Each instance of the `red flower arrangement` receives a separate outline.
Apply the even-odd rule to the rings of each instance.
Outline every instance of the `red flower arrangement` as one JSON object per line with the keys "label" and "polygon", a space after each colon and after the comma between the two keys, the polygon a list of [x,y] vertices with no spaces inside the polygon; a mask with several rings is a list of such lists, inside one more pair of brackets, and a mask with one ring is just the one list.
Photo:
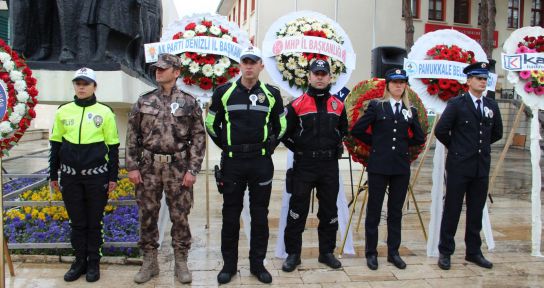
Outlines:
{"label": "red flower arrangement", "polygon": [[[199,87],[203,90],[211,90],[235,77],[240,73],[239,64],[225,56],[212,54],[206,54],[190,52],[185,52],[180,55],[182,62],[182,69],[180,77],[185,85],[195,85]],[[201,21],[191,22],[184,27],[184,30],[174,34],[172,40],[185,39],[202,36],[221,38],[238,44],[238,38],[229,34],[229,30],[219,25],[215,25],[212,20],[201,19]]]}
{"label": "red flower arrangement", "polygon": [[[373,79],[363,81],[357,84],[352,90],[345,101],[348,120],[348,125],[350,131],[357,121],[363,114],[371,100],[382,98],[385,88],[385,80],[374,78]],[[353,160],[367,166],[368,160],[370,153],[371,147],[363,142],[349,135],[345,138],[344,143]],[[418,110],[418,117],[421,126],[424,132],[428,132],[429,126],[426,111],[423,104],[415,92],[408,87],[407,90],[411,104]],[[410,147],[410,151],[411,161],[415,161],[424,147],[424,145]]]}
{"label": "red flower arrangement", "polygon": [[23,59],[14,51],[0,38],[0,82],[7,93],[7,103],[0,103],[1,107],[5,105],[5,112],[0,123],[0,156],[6,155],[11,148],[15,145],[23,135],[36,115],[34,108],[38,101],[36,98],[38,94],[36,87],[37,80],[32,77],[32,72]]}
{"label": "red flower arrangement", "polygon": [[[457,96],[461,92],[469,91],[467,85],[459,83],[459,81],[451,79],[438,79],[424,78],[420,80],[427,86],[427,92],[432,96],[436,96],[445,101],[446,101],[453,97]],[[473,52],[462,49],[456,45],[446,46],[448,45],[436,45],[436,46],[428,50],[427,53],[428,58],[435,60],[445,60],[471,64],[476,62]]]}

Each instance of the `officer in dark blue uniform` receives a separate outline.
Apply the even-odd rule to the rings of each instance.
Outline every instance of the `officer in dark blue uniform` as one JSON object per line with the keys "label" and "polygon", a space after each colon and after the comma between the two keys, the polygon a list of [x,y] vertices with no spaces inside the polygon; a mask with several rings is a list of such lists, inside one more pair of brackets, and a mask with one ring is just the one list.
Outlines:
{"label": "officer in dark blue uniform", "polygon": [[482,227],[482,215],[487,196],[490,164],[490,145],[502,138],[503,128],[499,107],[494,100],[483,96],[486,87],[489,71],[488,63],[479,62],[467,66],[463,71],[467,76],[468,92],[449,101],[435,129],[436,138],[448,148],[446,167],[447,175],[446,194],[441,225],[439,248],[440,255],[438,265],[441,269],[448,270],[450,266],[450,255],[454,253],[455,247],[454,237],[456,232],[465,193],[467,207],[465,240],[466,246],[466,260],[486,268],[492,268],[492,264],[482,256],[480,232]]}
{"label": "officer in dark blue uniform", "polygon": [[398,269],[404,269],[406,265],[399,255],[399,250],[401,239],[401,229],[402,209],[405,199],[410,178],[410,163],[409,146],[420,145],[425,142],[425,135],[420,125],[417,115],[417,110],[410,105],[406,89],[408,78],[405,71],[401,69],[391,69],[386,72],[386,87],[383,99],[371,101],[363,116],[359,119],[352,129],[351,134],[372,147],[367,167],[369,191],[365,229],[366,244],[365,251],[368,267],[375,271],[378,267],[377,256],[378,228],[386,189],[389,185],[387,220],[387,228],[388,262],[393,263]]}

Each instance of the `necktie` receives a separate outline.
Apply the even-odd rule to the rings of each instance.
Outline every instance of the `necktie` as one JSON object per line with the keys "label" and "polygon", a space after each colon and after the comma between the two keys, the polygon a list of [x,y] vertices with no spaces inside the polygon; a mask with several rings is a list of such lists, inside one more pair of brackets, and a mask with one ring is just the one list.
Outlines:
{"label": "necktie", "polygon": [[477,109],[478,117],[481,118],[482,116],[481,104],[481,100],[479,99],[477,100],[476,101],[477,105]]}
{"label": "necktie", "polygon": [[400,114],[400,103],[395,103],[395,117],[398,117]]}

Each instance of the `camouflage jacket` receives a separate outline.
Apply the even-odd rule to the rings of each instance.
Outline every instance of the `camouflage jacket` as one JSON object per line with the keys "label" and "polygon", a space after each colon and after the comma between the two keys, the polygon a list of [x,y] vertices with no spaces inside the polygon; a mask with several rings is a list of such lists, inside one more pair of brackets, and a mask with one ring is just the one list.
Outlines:
{"label": "camouflage jacket", "polygon": [[139,97],[138,101],[134,104],[129,116],[126,139],[126,167],[128,171],[138,170],[143,149],[159,154],[175,154],[181,151],[186,151],[187,159],[183,159],[187,162],[187,170],[200,171],[201,165],[205,152],[205,133],[202,116],[202,111],[194,97],[181,91],[174,86],[171,95],[162,95],[161,88],[149,92]]}

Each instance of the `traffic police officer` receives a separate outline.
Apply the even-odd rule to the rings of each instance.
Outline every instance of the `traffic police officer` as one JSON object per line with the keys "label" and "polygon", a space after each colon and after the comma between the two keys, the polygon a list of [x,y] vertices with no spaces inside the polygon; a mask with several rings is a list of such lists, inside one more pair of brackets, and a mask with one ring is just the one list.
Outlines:
{"label": "traffic police officer", "polygon": [[[86,273],[86,280],[91,283],[100,279],[99,264],[101,255],[102,235],[102,220],[109,193],[115,189],[118,178],[118,155],[119,139],[113,110],[106,105],[98,102],[94,93],[97,88],[95,72],[88,68],[81,68],[75,72],[75,76],[72,80],[75,92],[74,101],[61,105],[57,110],[50,139],[51,148],[50,153],[50,171],[51,187],[60,188],[68,215],[70,219],[71,233],[71,243],[75,253],[75,260],[68,272],[64,276],[64,281],[76,281],[81,275]],[[58,175],[59,169],[61,173],[59,186]]]}
{"label": "traffic police officer", "polygon": [[143,283],[148,281],[159,273],[157,253],[159,235],[157,225],[161,199],[164,191],[172,224],[171,233],[175,259],[174,275],[182,283],[190,283],[192,278],[187,266],[187,258],[191,243],[191,236],[188,217],[193,201],[193,187],[205,153],[205,135],[201,109],[194,97],[179,90],[175,84],[180,74],[181,62],[178,56],[170,54],[160,54],[157,62],[151,66],[155,71],[156,80],[159,85],[158,89],[142,95],[134,105],[129,117],[126,145],[126,164],[129,179],[136,184],[136,196],[141,216],[140,220],[141,230],[139,245],[144,254],[143,264],[134,278],[135,283]]}
{"label": "traffic police officer", "polygon": [[285,245],[288,256],[282,266],[282,271],[291,272],[301,263],[300,257],[302,244],[302,235],[308,214],[312,188],[316,188],[319,202],[319,210],[317,215],[319,219],[318,233],[319,237],[319,261],[335,269],[341,267],[341,262],[334,257],[333,252],[336,246],[336,235],[338,227],[337,202],[339,187],[339,174],[338,159],[342,153],[342,140],[347,132],[347,118],[343,103],[330,94],[331,80],[330,67],[328,62],[320,59],[311,63],[308,76],[309,86],[308,91],[287,105],[287,119],[288,127],[283,142],[294,154],[294,158],[292,179],[287,190],[291,193],[288,216],[284,236]]}
{"label": "traffic police officer", "polygon": [[286,126],[282,99],[278,89],[259,81],[259,75],[264,67],[259,49],[255,47],[250,47],[241,53],[240,64],[242,75],[238,81],[218,87],[214,93],[206,120],[206,128],[214,143],[223,150],[222,155],[221,179],[217,179],[219,191],[223,196],[223,222],[221,234],[221,248],[224,265],[217,277],[219,284],[228,283],[237,270],[239,231],[244,192],[248,186],[250,201],[251,228],[249,257],[250,261],[250,272],[264,283],[270,283],[273,279],[262,263],[266,255],[269,232],[267,216],[274,168],[271,156],[276,146],[277,141],[284,133]]}
{"label": "traffic police officer", "polygon": [[368,267],[373,270],[378,269],[377,254],[378,230],[383,202],[387,186],[389,191],[387,206],[387,235],[388,255],[387,260],[400,269],[404,269],[406,265],[399,255],[399,250],[401,239],[401,229],[402,209],[405,199],[410,178],[410,163],[409,146],[420,145],[425,142],[425,136],[420,125],[417,115],[417,110],[411,106],[406,89],[408,78],[404,70],[395,68],[387,71],[385,76],[386,86],[382,100],[372,100],[364,114],[356,123],[351,131],[351,135],[359,139],[372,147],[367,167],[369,192],[365,225],[365,235],[366,243],[365,251]]}
{"label": "traffic police officer", "polygon": [[448,148],[446,167],[447,175],[446,194],[440,232],[439,250],[440,254],[438,264],[441,269],[448,270],[451,264],[450,255],[454,253],[455,247],[454,237],[456,232],[464,198],[466,197],[467,213],[465,238],[466,248],[466,260],[486,268],[492,268],[492,264],[482,256],[480,232],[482,227],[482,215],[487,196],[490,164],[490,145],[502,138],[503,128],[499,107],[494,100],[483,96],[489,75],[489,65],[484,62],[477,62],[466,67],[463,71],[467,76],[468,92],[449,101],[435,129],[436,138]]}

